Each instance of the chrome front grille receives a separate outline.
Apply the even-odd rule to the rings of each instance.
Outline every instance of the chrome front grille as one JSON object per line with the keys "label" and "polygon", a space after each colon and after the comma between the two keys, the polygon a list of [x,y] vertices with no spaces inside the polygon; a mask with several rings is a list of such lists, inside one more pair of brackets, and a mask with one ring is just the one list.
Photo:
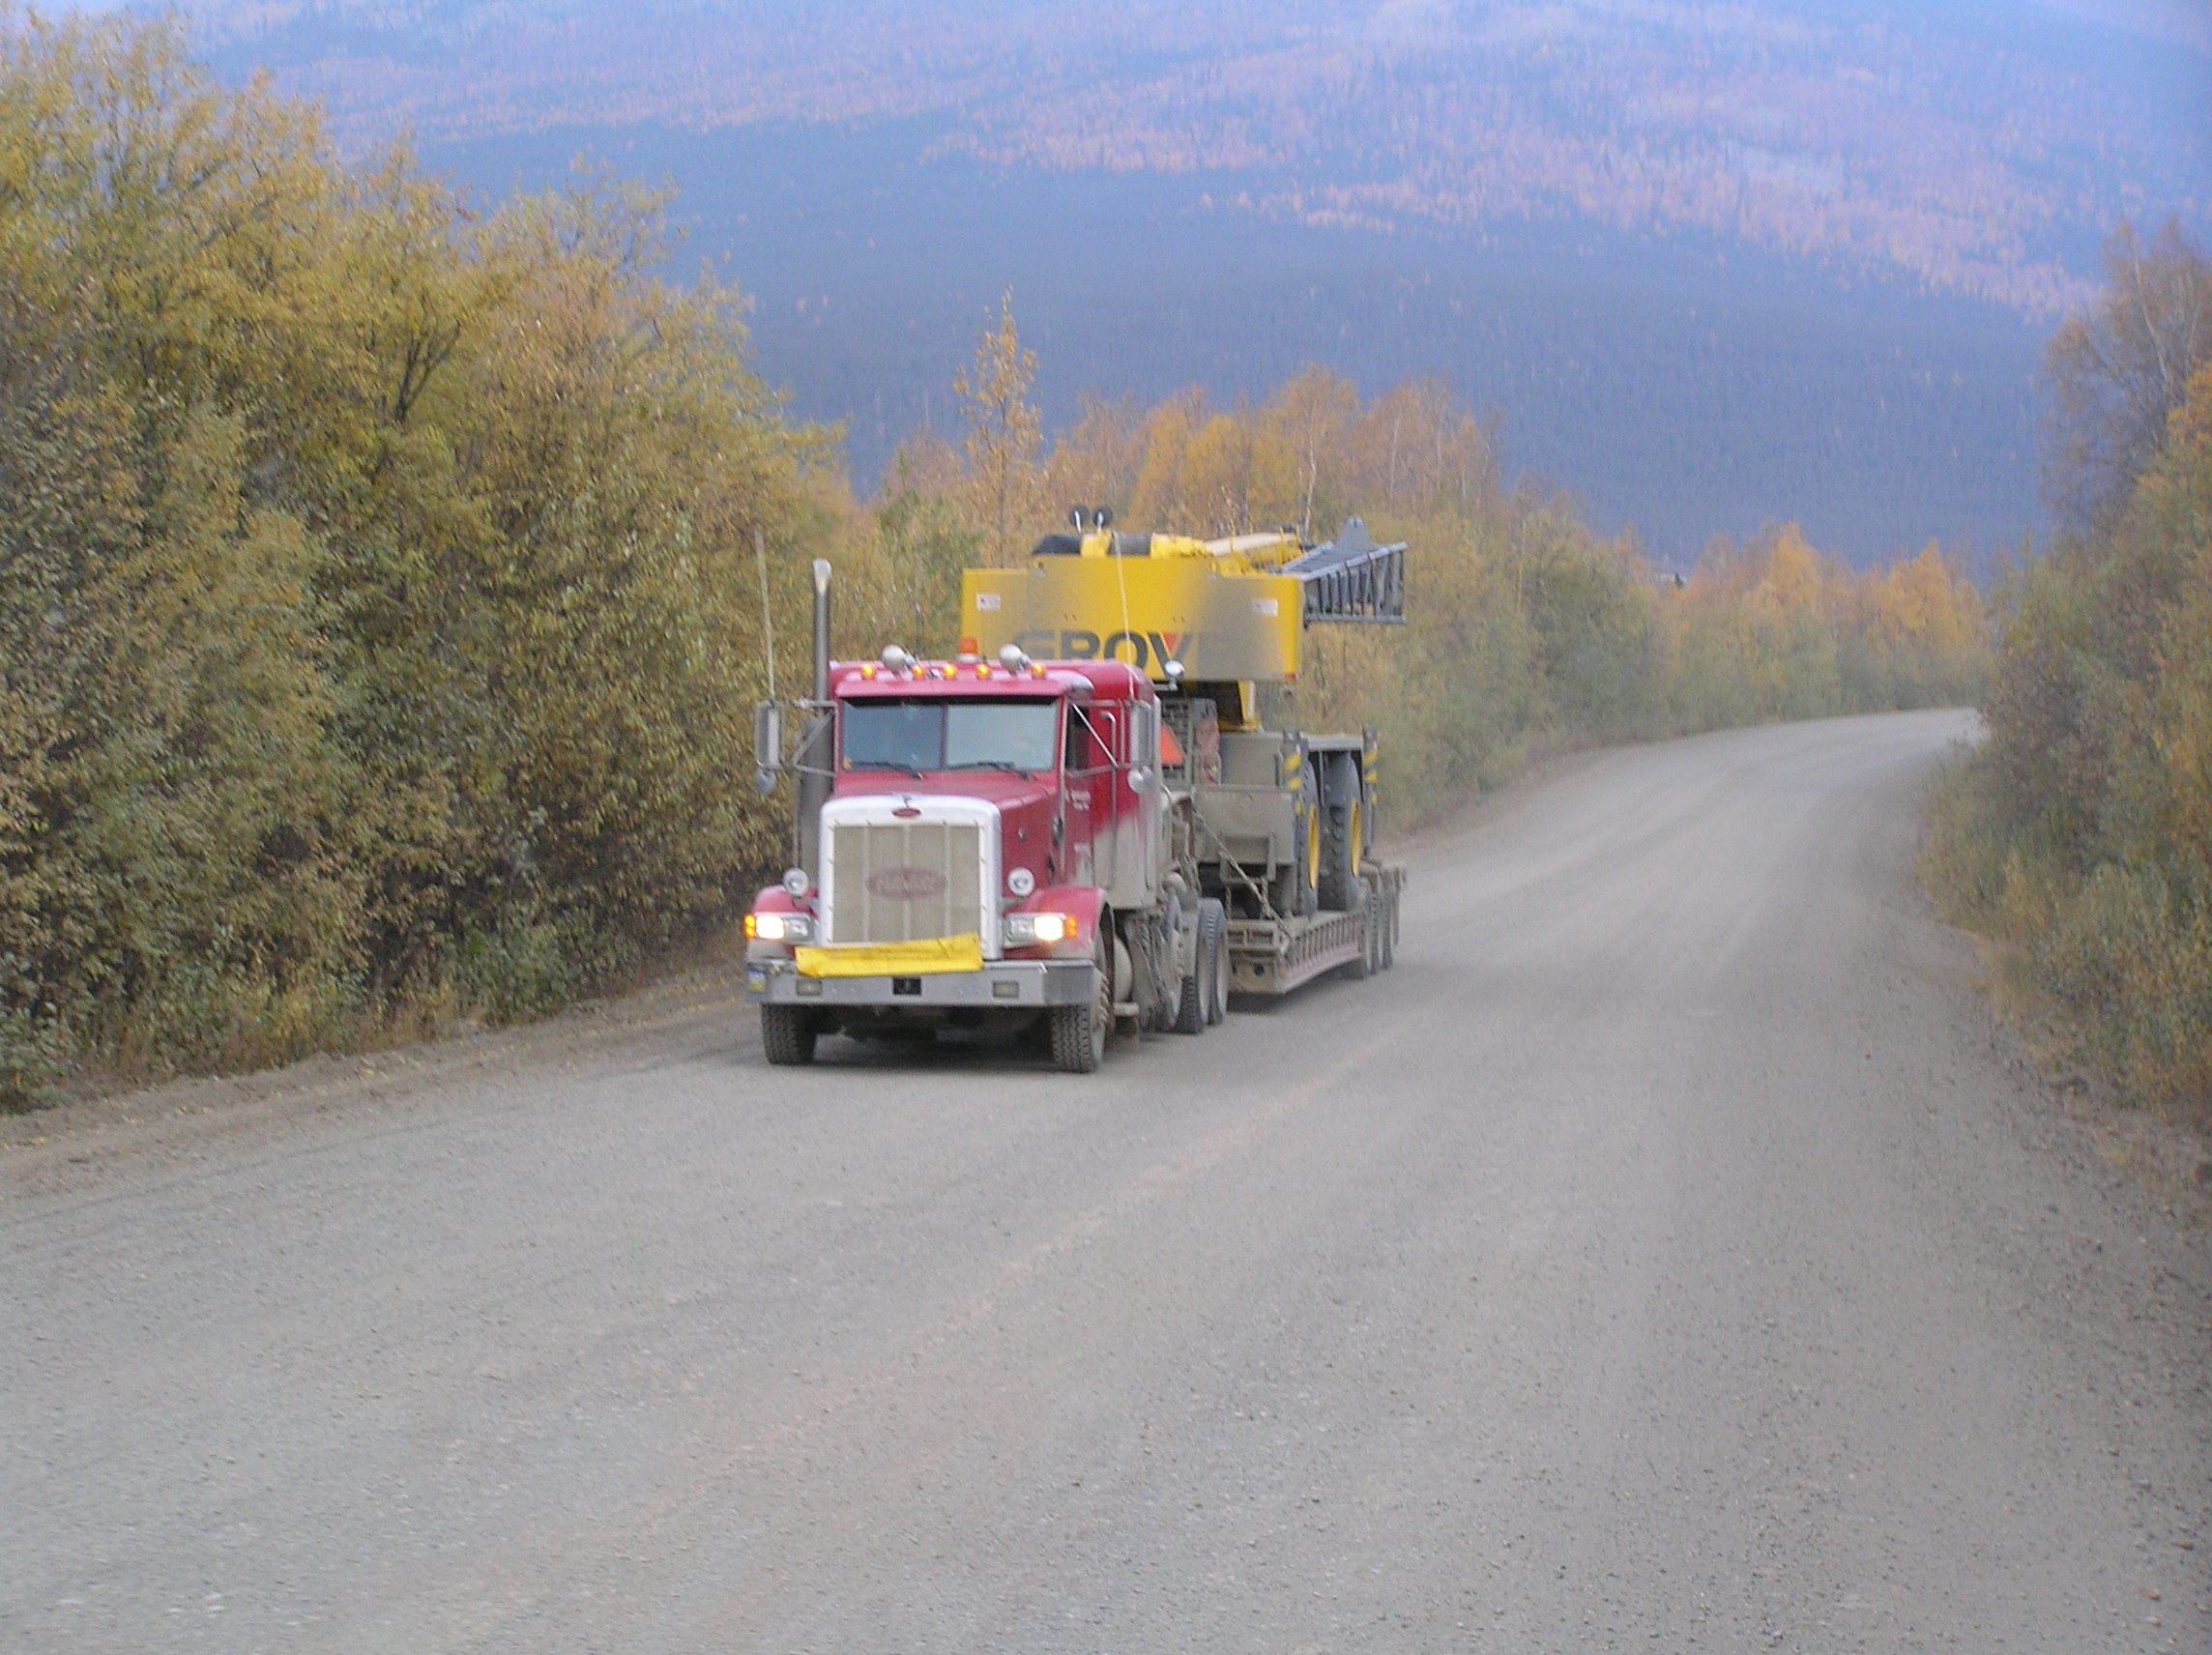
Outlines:
{"label": "chrome front grille", "polygon": [[830,940],[838,944],[896,942],[970,934],[988,936],[982,836],[975,824],[925,822],[889,824],[838,823],[831,828],[829,846],[831,870]]}

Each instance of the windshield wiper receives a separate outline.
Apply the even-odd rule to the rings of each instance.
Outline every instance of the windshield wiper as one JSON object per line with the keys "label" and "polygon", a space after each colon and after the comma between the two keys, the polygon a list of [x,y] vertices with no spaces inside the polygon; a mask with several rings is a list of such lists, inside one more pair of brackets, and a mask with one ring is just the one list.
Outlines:
{"label": "windshield wiper", "polygon": [[864,770],[886,770],[901,772],[917,779],[926,779],[926,772],[914,765],[902,762],[880,759],[856,759],[848,761],[853,768]]}
{"label": "windshield wiper", "polygon": [[1009,760],[995,758],[977,758],[946,766],[946,769],[987,769],[1016,773],[1025,779],[1033,779],[1033,771]]}

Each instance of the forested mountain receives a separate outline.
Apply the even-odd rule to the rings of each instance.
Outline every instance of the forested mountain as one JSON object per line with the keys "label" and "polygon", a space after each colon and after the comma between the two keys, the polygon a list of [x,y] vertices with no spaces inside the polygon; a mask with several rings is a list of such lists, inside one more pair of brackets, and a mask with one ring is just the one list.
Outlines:
{"label": "forested mountain", "polygon": [[1713,534],[1748,535],[1788,517],[1861,564],[1936,538],[1990,548],[2014,545],[2034,522],[2033,373],[2045,328],[1991,303],[1931,296],[1901,282],[1841,284],[1830,267],[1696,233],[1656,239],[1561,221],[1386,234],[1272,221],[1204,199],[1213,178],[997,168],[962,156],[924,160],[928,131],[921,121],[686,133],[656,127],[479,140],[430,147],[424,160],[474,180],[489,194],[561,182],[578,150],[603,157],[622,173],[673,182],[676,218],[690,234],[680,275],[708,257],[747,292],[758,365],[806,418],[846,421],[848,452],[863,488],[917,423],[951,432],[950,381],[987,312],[1011,286],[1024,336],[1038,352],[1037,396],[1051,430],[1067,429],[1088,391],[1150,403],[1196,383],[1219,402],[1261,397],[1311,361],[1342,369],[1371,395],[1407,377],[1442,379],[1473,406],[1500,413],[1506,464],[1574,492],[1608,532],[1634,524],[1655,556],[1687,569]]}
{"label": "forested mountain", "polygon": [[2212,25],[2176,26],[2177,42],[2022,0],[1790,0],[1762,5],[1656,7],[1628,0],[1552,5],[1409,0],[1310,0],[1181,6],[1043,0],[820,7],[780,0],[627,6],[586,0],[524,7],[485,0],[208,0],[194,9],[208,44],[239,64],[266,62],[330,102],[344,131],[369,138],[408,125],[425,138],[655,121],[700,131],[760,123],[945,114],[944,151],[1053,170],[1283,173],[1240,204],[1270,218],[1384,228],[1562,215],[1625,228],[1702,228],[1779,250],[1835,253],[1909,271],[1939,286],[2047,311],[2080,295],[2093,245],[2122,210],[2208,211],[2205,64]]}
{"label": "forested mountain", "polygon": [[1711,537],[1794,516],[1861,563],[1928,537],[2010,545],[2036,523],[2032,412],[2036,352],[2058,312],[2090,291],[2098,245],[2119,218],[2212,219],[2212,33],[2200,7],[2149,0],[1781,0],[1661,7],[1631,0],[1290,0],[1284,4],[992,0],[816,7],[784,0],[615,6],[604,0],[203,0],[187,8],[200,47],[234,79],[270,65],[280,86],[323,99],[341,145],[360,155],[405,130],[429,162],[497,196],[560,178],[579,155],[679,188],[680,274],[704,257],[748,294],[759,364],[805,418],[841,421],[863,486],[916,423],[941,422],[947,385],[986,309],[1013,287],[1050,426],[1065,428],[1086,390],[1150,401],[1195,383],[1218,399],[1259,394],[1312,360],[1376,392],[1407,374],[1433,375],[1505,418],[1507,461],[1573,490],[1607,528],[1636,525],[1657,556],[1687,566]]}

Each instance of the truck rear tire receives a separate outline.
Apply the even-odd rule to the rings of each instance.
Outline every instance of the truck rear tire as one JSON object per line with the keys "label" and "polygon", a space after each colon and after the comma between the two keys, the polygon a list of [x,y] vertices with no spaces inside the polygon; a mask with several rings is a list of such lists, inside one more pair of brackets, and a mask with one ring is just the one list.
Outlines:
{"label": "truck rear tire", "polygon": [[[1193,922],[1196,929],[1190,971],[1182,976],[1179,988],[1173,1028],[1176,1032],[1192,1035],[1202,1034],[1209,1023],[1208,957],[1206,951],[1203,920],[1206,905],[1202,902]],[[1180,950],[1171,945],[1171,956]]]}
{"label": "truck rear tire", "polygon": [[761,1007],[762,1043],[767,1060],[772,1065],[803,1065],[813,1062],[818,1031],[808,1009],[790,1005],[765,1004]]}
{"label": "truck rear tire", "polygon": [[1226,1018],[1230,967],[1226,937],[1226,909],[1219,900],[1208,899],[1201,903],[1199,912],[1198,951],[1204,984],[1205,1015],[1207,1023],[1217,1026]]}
{"label": "truck rear tire", "polygon": [[1178,1033],[1195,1035],[1204,1032],[1208,1023],[1206,1015],[1205,993],[1200,966],[1194,964],[1192,971],[1185,974],[1181,982],[1173,1029]]}
{"label": "truck rear tire", "polygon": [[1054,1006],[1051,1010],[1051,1038],[1056,1066],[1063,1072],[1085,1074],[1095,1072],[1103,1062],[1106,1041],[1114,1021],[1114,985],[1109,954],[1104,960],[1094,962],[1092,991],[1088,1003]]}

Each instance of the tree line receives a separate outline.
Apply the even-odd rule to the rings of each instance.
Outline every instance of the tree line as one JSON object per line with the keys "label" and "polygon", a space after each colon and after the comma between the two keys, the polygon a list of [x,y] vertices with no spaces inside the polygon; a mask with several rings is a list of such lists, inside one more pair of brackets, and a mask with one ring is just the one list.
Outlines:
{"label": "tree line", "polygon": [[762,690],[756,539],[780,567],[820,537],[829,441],[789,423],[747,366],[731,294],[660,282],[659,201],[603,179],[480,214],[393,151],[364,171],[337,165],[310,109],[258,85],[226,91],[189,62],[168,24],[52,22],[16,13],[0,19],[0,1094],[21,1095],[89,1058],[131,1072],[252,1061],[561,1003],[736,898],[739,871],[776,857],[775,833],[747,798],[749,704]]}
{"label": "tree line", "polygon": [[1024,399],[1033,363],[1017,341],[1008,301],[979,337],[962,447],[921,432],[900,449],[871,508],[858,512],[854,566],[870,596],[859,611],[925,653],[953,649],[960,569],[972,563],[1016,563],[1070,504],[1110,506],[1122,525],[1217,537],[1286,526],[1318,542],[1358,512],[1376,537],[1410,543],[1407,626],[1320,628],[1311,637],[1296,714],[1309,726],[1376,727],[1382,735],[1390,811],[1403,827],[1431,818],[1470,790],[1497,785],[1533,753],[1565,745],[1640,740],[1760,721],[1964,703],[1978,695],[1988,667],[1988,617],[1960,559],[1936,544],[1866,572],[1818,551],[1794,523],[1776,526],[1743,543],[1717,538],[1686,578],[1652,567],[1634,537],[1593,535],[1571,499],[1505,480],[1497,457],[1498,431],[1435,383],[1408,382],[1369,400],[1334,371],[1309,366],[1262,402],[1212,408],[1195,388],[1149,408],[1092,397],[1075,425],[1048,446]]}
{"label": "tree line", "polygon": [[1986,662],[1980,599],[1940,547],[1867,575],[1821,556],[1791,527],[1714,549],[1686,582],[1661,578],[1628,539],[1593,537],[1569,501],[1505,482],[1492,431],[1437,385],[1406,384],[1371,400],[1316,367],[1258,404],[1214,409],[1193,392],[1148,409],[1100,399],[1048,445],[1008,303],[979,339],[959,446],[918,433],[872,500],[853,496],[831,432],[794,423],[750,368],[736,295],[712,281],[671,286],[659,198],[601,177],[482,211],[392,150],[364,168],[339,165],[312,110],[259,84],[226,90],[189,61],[171,24],[0,17],[0,1098],[19,1102],[75,1075],[238,1066],[540,1012],[613,982],[729,916],[789,854],[785,807],[749,790],[751,704],[804,680],[806,563],[826,554],[840,567],[839,650],[949,649],[960,569],[1014,560],[1074,502],[1113,506],[1123,524],[1210,535],[1289,523],[1321,539],[1352,512],[1414,546],[1411,625],[1329,635],[1302,690],[1306,721],[1382,727],[1401,825],[1504,777],[1532,750],[1748,721],[1955,700],[1973,692]]}
{"label": "tree line", "polygon": [[1997,595],[1998,647],[1987,702],[1988,742],[1949,775],[1935,806],[1927,867],[1932,886],[1954,917],[2001,941],[2006,980],[2028,1011],[2112,1078],[2125,1099],[2202,1114],[2212,1107],[2212,263],[2172,226],[2147,243],[2126,224],[2110,244],[2105,296],[2063,325],[2050,345],[2050,493],[2063,530],[2050,553],[2021,568]]}

